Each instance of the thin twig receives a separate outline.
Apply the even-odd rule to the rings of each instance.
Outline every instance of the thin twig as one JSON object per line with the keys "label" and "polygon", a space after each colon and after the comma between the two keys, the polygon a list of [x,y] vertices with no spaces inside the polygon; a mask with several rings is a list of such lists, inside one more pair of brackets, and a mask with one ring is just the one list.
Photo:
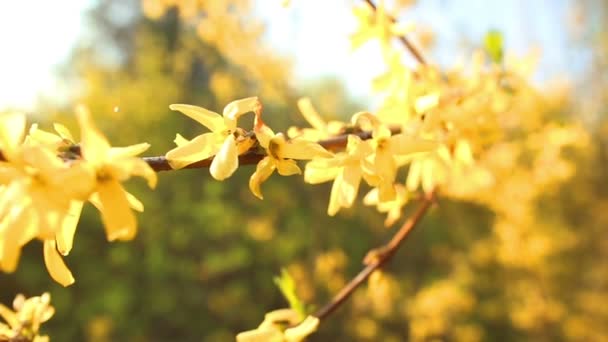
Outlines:
{"label": "thin twig", "polygon": [[[420,64],[425,65],[427,64],[426,60],[416,47],[404,35],[398,37],[399,41],[407,48],[414,57]],[[372,0],[363,0],[375,11],[377,11],[377,7]],[[395,21],[396,23],[396,19],[390,16],[387,17],[394,23]]]}
{"label": "thin twig", "polygon": [[387,244],[379,248],[371,250],[365,258],[366,267],[361,271],[345,286],[334,296],[330,302],[316,312],[314,316],[321,320],[327,317],[343,304],[360,285],[376,270],[380,268],[392,258],[402,243],[424,216],[427,211],[435,200],[435,192],[431,192],[423,200],[416,212],[410,217],[405,222]]}

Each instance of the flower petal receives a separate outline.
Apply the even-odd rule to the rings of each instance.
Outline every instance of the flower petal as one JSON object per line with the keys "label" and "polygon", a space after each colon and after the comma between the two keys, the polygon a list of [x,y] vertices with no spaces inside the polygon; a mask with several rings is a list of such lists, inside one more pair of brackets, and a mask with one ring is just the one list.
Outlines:
{"label": "flower petal", "polygon": [[304,179],[306,183],[313,184],[317,184],[326,182],[336,178],[341,169],[340,167],[328,167],[325,165],[315,162],[318,160],[314,160],[308,163],[307,163],[304,174]]}
{"label": "flower petal", "polygon": [[69,207],[68,211],[63,219],[60,229],[55,233],[55,239],[57,244],[57,248],[61,254],[65,256],[69,254],[73,245],[73,239],[84,203],[83,201],[72,200]]}
{"label": "flower petal", "polygon": [[144,210],[144,206],[142,202],[129,192],[126,192],[127,200],[129,202],[129,206],[134,210],[139,212],[143,212]]}
{"label": "flower petal", "polygon": [[263,199],[263,196],[260,190],[260,186],[274,171],[276,167],[269,156],[265,156],[257,165],[255,171],[250,178],[249,185],[251,191],[254,195],[260,199]]}
{"label": "flower petal", "polygon": [[313,316],[309,316],[296,326],[291,328],[286,329],[284,333],[285,339],[289,342],[298,342],[302,341],[309,335],[316,331],[318,327],[320,322],[319,318]]}
{"label": "flower petal", "polygon": [[136,235],[136,219],[130,208],[130,205],[127,199],[126,192],[117,181],[107,181],[99,184],[98,189],[98,195],[102,219],[106,230],[107,239],[110,241],[119,240],[131,240]]}
{"label": "flower petal", "polygon": [[0,148],[9,153],[15,148],[22,142],[25,131],[26,122],[26,118],[25,114],[21,113],[12,113],[5,115],[0,115]]}
{"label": "flower petal", "polygon": [[283,342],[283,335],[278,329],[274,330],[265,330],[255,329],[257,330],[252,330],[239,333],[236,337],[236,342]]}
{"label": "flower petal", "polygon": [[174,140],[174,143],[179,147],[184,145],[188,143],[189,141],[189,140],[185,138],[181,135],[178,133],[177,132],[176,137]]}
{"label": "flower petal", "polygon": [[125,147],[113,147],[109,150],[108,155],[113,158],[118,158],[133,157],[138,155],[149,149],[150,145],[149,143],[141,143]]}
{"label": "flower petal", "polygon": [[323,157],[327,158],[332,156],[333,154],[325,149],[320,145],[314,142],[309,141],[300,139],[294,139],[287,142],[281,146],[281,157],[286,158],[304,160],[308,160],[319,157]]}
{"label": "flower petal", "polygon": [[297,106],[300,111],[302,115],[311,126],[316,129],[322,131],[326,129],[326,123],[321,117],[315,109],[311,102],[310,98],[305,97],[298,99]]}
{"label": "flower petal", "polygon": [[416,138],[402,134],[398,134],[390,137],[390,144],[392,153],[400,155],[404,155],[416,153],[426,152],[430,152],[436,149],[440,145],[435,141]]}
{"label": "flower petal", "polygon": [[97,129],[92,120],[89,112],[84,106],[78,106],[76,113],[81,132],[81,151],[82,155],[87,161],[94,162],[103,160],[110,149],[110,144],[103,134]]}
{"label": "flower petal", "polygon": [[65,264],[61,256],[56,249],[56,245],[54,240],[45,240],[43,250],[45,264],[49,273],[54,280],[60,284],[65,287],[74,283],[74,279],[72,274]]}
{"label": "flower petal", "polygon": [[223,110],[223,117],[231,121],[236,125],[236,120],[242,115],[249,112],[253,112],[257,110],[261,105],[258,97],[250,97],[230,102]]}
{"label": "flower petal", "polygon": [[283,160],[279,160],[277,165],[278,173],[283,176],[288,176],[296,174],[302,174],[301,170],[298,166],[294,160],[289,159],[285,159]]}
{"label": "flower petal", "polygon": [[171,150],[165,155],[170,164],[173,169],[180,169],[195,162],[206,159],[216,154],[220,147],[217,143],[216,137],[217,136],[211,133],[207,133],[198,136],[187,143]]}
{"label": "flower petal", "polygon": [[221,181],[231,176],[235,172],[238,167],[239,162],[238,159],[238,152],[234,136],[231,133],[225,140],[217,154],[215,156],[210,166],[210,172],[213,178]]}
{"label": "flower petal", "polygon": [[338,175],[333,183],[330,198],[330,202],[328,208],[328,216],[334,216],[342,207],[347,208],[351,207],[357,194],[362,175],[361,171],[358,167],[350,166],[346,166]]}
{"label": "flower petal", "polygon": [[209,129],[214,132],[225,130],[225,126],[223,117],[217,113],[198,106],[189,105],[185,104],[173,104],[168,107],[172,110],[179,111],[185,115],[193,119]]}

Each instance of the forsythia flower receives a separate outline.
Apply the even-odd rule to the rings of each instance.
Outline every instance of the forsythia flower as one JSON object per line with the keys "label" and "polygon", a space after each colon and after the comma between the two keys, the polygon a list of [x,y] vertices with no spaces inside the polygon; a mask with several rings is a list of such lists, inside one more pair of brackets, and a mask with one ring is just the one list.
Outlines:
{"label": "forsythia flower", "polygon": [[290,127],[287,132],[288,138],[300,138],[313,141],[316,141],[340,134],[345,128],[345,123],[338,121],[333,121],[325,122],[314,108],[309,98],[302,98],[298,100],[297,105],[303,116],[313,128],[306,128]]}
{"label": "forsythia flower", "polygon": [[49,293],[45,293],[41,296],[31,297],[27,299],[21,294],[17,295],[13,302],[14,311],[1,304],[0,305],[0,315],[8,324],[0,323],[0,341],[18,341],[49,342],[48,336],[40,336],[39,332],[41,324],[49,320],[54,314],[55,310],[50,304],[50,297]]}
{"label": "forsythia flower", "polygon": [[282,330],[281,325],[292,325],[296,324],[300,321],[298,313],[291,309],[281,309],[267,313],[264,320],[257,329],[239,333],[236,338],[237,342],[298,342],[303,340],[309,335],[316,331],[320,321],[317,317],[309,316],[296,326]]}
{"label": "forsythia flower", "polygon": [[135,156],[143,152],[149,148],[149,144],[143,143],[126,147],[111,147],[108,141],[94,125],[88,112],[81,109],[77,114],[81,130],[81,145],[82,163],[92,171],[94,180],[92,201],[100,211],[108,240],[129,240],[135,237],[136,229],[136,219],[130,207],[141,208],[141,203],[125,191],[120,182],[128,179],[133,175],[145,178],[151,188],[155,187],[157,180],[156,174],[145,161]]}
{"label": "forsythia flower", "polygon": [[271,129],[260,122],[261,124],[256,123],[255,133],[259,143],[266,151],[267,155],[258,163],[256,169],[249,182],[250,189],[255,196],[261,199],[263,198],[260,190],[260,186],[276,169],[280,175],[287,176],[295,174],[301,174],[301,171],[294,159],[301,160],[309,160],[315,158],[332,157],[331,153],[327,151],[320,145],[310,141],[302,139],[294,139],[287,141],[282,133],[275,134]]}
{"label": "forsythia flower", "polygon": [[387,217],[384,223],[386,227],[393,225],[401,216],[403,207],[407,204],[409,198],[406,187],[401,184],[395,184],[396,196],[394,200],[382,202],[379,201],[379,192],[378,188],[372,189],[363,199],[363,203],[370,206],[375,205],[380,213],[387,213]]}
{"label": "forsythia flower", "polygon": [[248,150],[252,143],[250,139],[243,136],[242,130],[237,127],[237,121],[240,116],[246,113],[259,111],[261,105],[257,97],[250,97],[229,103],[223,110],[223,116],[201,107],[182,104],[174,104],[169,107],[173,110],[178,110],[211,130],[211,132],[200,135],[189,141],[177,136],[176,141],[178,146],[167,153],[166,157],[172,168],[179,169],[195,162],[215,156],[210,167],[210,173],[216,180],[223,180],[231,176],[238,167],[238,155]]}
{"label": "forsythia flower", "polygon": [[86,184],[87,174],[83,169],[77,166],[69,166],[56,156],[56,151],[42,144],[22,143],[25,130],[25,114],[12,114],[3,117],[0,121],[0,148],[6,161],[0,163],[0,245],[0,269],[9,272],[15,271],[22,247],[34,238],[38,238],[44,241],[44,256],[48,271],[55,280],[65,286],[71,284],[74,280],[57,251],[55,239],[64,249],[72,243],[67,240],[66,232],[74,231],[77,220],[72,217],[78,208],[74,201],[85,200],[90,190],[72,179],[83,179]]}
{"label": "forsythia flower", "polygon": [[394,22],[386,11],[382,0],[374,11],[368,4],[354,8],[353,13],[357,19],[358,23],[358,30],[350,36],[352,50],[356,49],[370,40],[375,38],[379,39],[383,46],[388,45],[390,39],[394,37],[402,36],[413,29],[412,25]]}
{"label": "forsythia flower", "polygon": [[373,153],[371,145],[367,142],[355,135],[349,135],[346,151],[337,153],[333,158],[327,159],[314,159],[306,165],[304,177],[307,183],[316,184],[325,182],[334,179],[328,209],[328,214],[333,217],[342,207],[347,208],[351,207],[357,194],[362,177],[365,177],[368,182],[374,182],[372,170],[373,166],[371,162],[365,159]]}
{"label": "forsythia flower", "polygon": [[407,157],[414,157],[422,153],[430,152],[437,147],[437,142],[415,138],[402,133],[400,134],[391,135],[391,131],[384,125],[373,114],[362,112],[354,115],[351,122],[355,125],[368,124],[372,130],[372,138],[370,142],[374,151],[373,159],[374,173],[378,178],[377,186],[379,191],[378,198],[380,202],[391,201],[394,199],[396,194],[394,186],[399,162],[403,163],[409,161]]}

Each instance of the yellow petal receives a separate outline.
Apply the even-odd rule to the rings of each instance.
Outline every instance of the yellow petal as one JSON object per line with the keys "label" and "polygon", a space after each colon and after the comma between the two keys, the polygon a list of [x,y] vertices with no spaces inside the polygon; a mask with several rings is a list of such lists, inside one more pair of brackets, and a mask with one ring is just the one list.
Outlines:
{"label": "yellow petal", "polygon": [[0,303],[0,316],[13,328],[19,327],[21,324],[19,318],[16,313],[4,305]]}
{"label": "yellow petal", "polygon": [[106,230],[107,239],[110,241],[117,240],[131,240],[136,235],[136,219],[130,208],[125,191],[119,183],[115,181],[107,181],[99,184],[98,189],[98,193],[102,219]]}
{"label": "yellow petal", "polygon": [[277,166],[277,170],[280,175],[284,176],[288,176],[296,174],[301,174],[301,170],[298,166],[294,160],[287,159],[285,160],[279,160]]}
{"label": "yellow petal", "polygon": [[274,163],[272,162],[271,157],[266,156],[257,164],[255,173],[250,177],[249,184],[250,189],[253,194],[260,199],[264,199],[260,189],[260,185],[272,174],[276,167]]}
{"label": "yellow petal", "polygon": [[167,152],[166,157],[169,163],[173,169],[179,169],[198,161],[206,159],[216,154],[220,147],[217,143],[216,136],[211,133],[207,133],[198,136],[185,144],[177,147]]}
{"label": "yellow petal", "polygon": [[283,334],[278,330],[261,330],[255,329],[257,330],[252,330],[244,332],[239,333],[236,337],[236,342],[283,342]]}
{"label": "yellow petal", "polygon": [[135,196],[128,192],[126,192],[127,200],[129,202],[129,206],[134,210],[139,212],[143,212],[144,210],[144,206],[142,202],[138,200]]}
{"label": "yellow petal", "polygon": [[257,97],[250,97],[230,102],[223,110],[223,116],[233,122],[234,122],[242,115],[249,112],[254,112],[262,105]]}
{"label": "yellow petal", "polygon": [[239,162],[238,159],[238,152],[234,136],[231,133],[225,140],[217,154],[215,156],[210,166],[210,175],[217,180],[223,180],[231,176],[235,172],[238,167]]}
{"label": "yellow petal", "polygon": [[12,113],[10,114],[0,115],[0,148],[10,154],[12,150],[21,144],[24,136],[26,123],[26,116],[22,113]]}
{"label": "yellow petal", "polygon": [[183,104],[173,104],[168,107],[172,110],[179,111],[189,117],[195,120],[212,131],[215,132],[224,130],[225,126],[223,117],[217,113],[211,111],[201,107],[191,105]]}
{"label": "yellow petal", "polygon": [[312,127],[318,130],[325,130],[326,126],[325,122],[318,113],[315,109],[310,99],[306,97],[304,98],[300,98],[297,103],[298,108],[302,114],[302,115],[308,122]]}
{"label": "yellow petal", "polygon": [[64,143],[64,140],[60,136],[47,132],[43,130],[39,129],[37,124],[31,124],[28,135],[26,139],[28,144],[36,143],[56,149]]}
{"label": "yellow petal", "polygon": [[422,165],[423,161],[421,160],[417,160],[413,161],[409,169],[409,170],[406,182],[406,186],[409,191],[415,191],[418,187],[420,183],[422,170]]}
{"label": "yellow petal", "polygon": [[439,93],[436,92],[428,95],[422,96],[416,99],[415,104],[415,109],[416,113],[420,114],[432,109],[438,105],[439,101]]}
{"label": "yellow petal", "polygon": [[53,240],[45,240],[43,250],[45,264],[49,273],[54,280],[59,283],[64,287],[73,284],[75,281],[71,272],[67,267],[64,262],[61,256],[57,251],[55,241]]}
{"label": "yellow petal", "polygon": [[330,197],[330,202],[328,208],[328,216],[334,216],[342,207],[347,208],[351,207],[357,194],[361,178],[361,171],[358,167],[348,166],[343,169],[341,173],[338,174],[332,186]]}
{"label": "yellow petal", "polygon": [[75,141],[69,130],[63,125],[58,123],[54,123],[53,126],[55,130],[59,135],[62,138],[72,143]]}
{"label": "yellow petal", "polygon": [[86,108],[79,106],[76,113],[81,132],[81,151],[82,155],[87,161],[94,162],[104,160],[110,148],[110,144],[103,134],[98,130],[92,121],[90,113]]}
{"label": "yellow petal", "polygon": [[299,139],[294,139],[287,142],[281,147],[281,157],[286,158],[292,159],[307,160],[319,157],[320,158],[327,158],[332,156],[333,154],[325,149],[320,145],[316,143],[310,141]]}
{"label": "yellow petal", "polygon": [[434,150],[439,147],[439,144],[435,141],[423,139],[415,138],[408,136],[404,134],[398,134],[390,137],[390,141],[391,151],[395,154],[401,155],[405,155],[415,153],[430,152]]}
{"label": "yellow petal", "polygon": [[75,200],[70,201],[70,206],[66,215],[63,219],[61,226],[59,230],[55,235],[55,239],[57,244],[57,248],[62,255],[68,255],[73,245],[73,240],[82,209],[84,202]]}
{"label": "yellow petal", "polygon": [[376,188],[374,188],[371,190],[364,196],[363,201],[364,204],[369,206],[373,205],[377,205],[379,203],[378,196],[378,189]]}
{"label": "yellow petal", "polygon": [[121,160],[117,160],[115,164],[113,165],[115,169],[120,170],[123,175],[125,179],[132,175],[141,177],[146,179],[147,183],[150,188],[155,188],[157,181],[157,175],[155,171],[151,168],[147,162],[139,158],[135,158],[131,157],[126,159]]}
{"label": "yellow petal", "polygon": [[108,155],[112,158],[118,158],[133,157],[138,155],[150,148],[150,144],[146,143],[137,144],[125,147],[113,147],[109,150]]}
{"label": "yellow petal", "polygon": [[298,342],[302,341],[309,335],[316,331],[318,327],[320,322],[319,318],[312,316],[308,316],[307,318],[295,327],[286,329],[284,333],[285,339],[289,342]]}
{"label": "yellow petal", "polygon": [[285,309],[280,309],[274,310],[265,314],[264,322],[271,324],[279,323],[283,322],[284,323],[286,322],[290,324],[296,324],[300,318],[299,314],[295,310],[287,308],[283,308]]}
{"label": "yellow petal", "polygon": [[341,169],[340,167],[328,167],[316,162],[318,160],[314,160],[308,163],[307,163],[304,174],[304,179],[306,183],[313,184],[317,184],[329,181],[336,178]]}
{"label": "yellow petal", "polygon": [[178,147],[181,146],[182,146],[188,143],[190,141],[188,140],[178,133],[177,135],[176,133],[176,139],[175,137],[174,142]]}
{"label": "yellow petal", "polygon": [[275,135],[273,131],[269,127],[265,125],[261,125],[260,127],[256,126],[254,130],[255,132],[256,138],[261,146],[266,149],[268,149],[271,140]]}

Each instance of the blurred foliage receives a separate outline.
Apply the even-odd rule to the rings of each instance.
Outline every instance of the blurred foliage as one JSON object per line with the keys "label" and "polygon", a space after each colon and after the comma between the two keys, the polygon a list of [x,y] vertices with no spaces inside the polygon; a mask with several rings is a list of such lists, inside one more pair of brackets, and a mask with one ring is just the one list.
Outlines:
{"label": "blurred foliage", "polygon": [[[40,265],[40,245],[27,245],[19,270],[13,275],[0,274],[2,302],[9,303],[16,293],[35,294],[50,290],[57,314],[42,330],[56,341],[232,341],[236,333],[257,325],[264,313],[287,305],[272,280],[284,266],[296,284],[298,298],[307,303],[323,304],[361,268],[360,261],[370,247],[380,245],[390,233],[383,226],[383,217],[374,210],[359,204],[331,219],[325,214],[328,186],[306,187],[299,178],[276,178],[264,185],[265,201],[259,201],[246,189],[250,170],[241,167],[230,182],[217,183],[203,169],[161,173],[158,189],[150,193],[142,182],[132,184],[131,190],[146,205],[137,239],[126,244],[106,244],[101,223],[90,207],[85,210],[73,250],[66,260],[78,281],[67,290],[52,282]],[[596,91],[604,95],[583,109],[599,112],[590,126],[591,142],[585,150],[567,150],[573,176],[562,183],[541,185],[537,194],[517,193],[503,206],[513,208],[526,207],[525,220],[494,213],[479,204],[443,200],[412,236],[390,265],[370,278],[367,291],[359,291],[311,337],[310,341],[389,341],[418,340],[474,341],[478,340],[599,341],[608,339],[608,186],[608,121],[606,117],[606,80],[598,78]],[[172,147],[173,132],[183,132],[187,139],[199,133],[199,128],[184,116],[168,110],[168,104],[182,102],[219,110],[228,100],[266,93],[265,116],[277,129],[305,122],[284,113],[297,113],[295,98],[309,95],[321,114],[342,116],[360,109],[335,81],[325,80],[296,93],[288,87],[262,85],[259,81],[267,71],[283,86],[285,69],[273,70],[267,62],[255,73],[243,72],[243,66],[191,30],[176,9],[171,9],[154,20],[144,19],[136,2],[105,0],[90,14],[98,30],[95,44],[78,48],[72,60],[82,91],[79,101],[87,105],[101,128],[117,146],[143,140],[153,144],[149,154],[160,155]],[[581,108],[568,92],[547,107],[546,117],[565,118]],[[521,190],[531,180],[523,173],[502,186]],[[54,119],[74,125],[70,108],[59,108]],[[115,19],[116,10],[132,14],[126,22]],[[608,40],[602,35],[598,54],[604,57]],[[539,134],[539,150],[546,136]]]}

